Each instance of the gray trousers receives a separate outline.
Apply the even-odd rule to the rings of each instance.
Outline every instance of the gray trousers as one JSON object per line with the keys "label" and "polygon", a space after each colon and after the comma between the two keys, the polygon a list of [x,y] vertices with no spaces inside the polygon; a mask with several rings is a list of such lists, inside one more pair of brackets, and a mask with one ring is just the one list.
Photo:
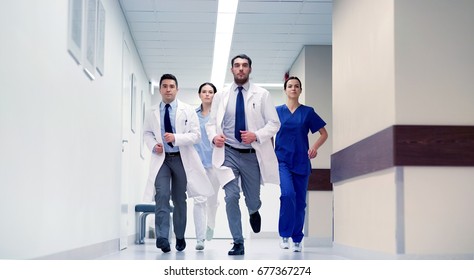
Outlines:
{"label": "gray trousers", "polygon": [[[230,231],[232,235],[234,243],[239,243],[243,244],[244,240],[242,232],[242,226],[240,206],[239,207],[240,191],[241,188],[245,199],[245,203],[247,207],[249,214],[253,214],[259,210],[261,206],[260,193],[260,170],[257,158],[255,153],[241,153],[228,147],[225,147],[225,160],[223,165],[232,169],[236,178],[228,183],[224,186],[227,217]],[[241,187],[239,187],[239,178],[240,176]]]}
{"label": "gray trousers", "polygon": [[155,197],[156,206],[155,215],[155,225],[156,237],[169,239],[170,225],[170,198],[173,203],[173,227],[175,235],[177,239],[183,239],[185,232],[187,220],[187,200],[186,190],[187,180],[185,171],[181,159],[179,155],[170,156],[166,155],[163,163],[155,179],[155,188],[156,192]]}

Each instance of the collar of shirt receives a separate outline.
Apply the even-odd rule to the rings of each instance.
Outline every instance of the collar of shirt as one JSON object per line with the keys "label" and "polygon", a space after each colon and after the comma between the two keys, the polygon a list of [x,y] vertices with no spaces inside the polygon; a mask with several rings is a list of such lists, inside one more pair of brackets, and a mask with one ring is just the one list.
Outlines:
{"label": "collar of shirt", "polygon": [[248,82],[246,82],[246,83],[242,85],[237,85],[234,81],[232,88],[233,92],[238,93],[238,87],[241,86],[243,87],[243,92],[241,93],[245,94],[248,91],[250,87],[250,83]]}
{"label": "collar of shirt", "polygon": [[[177,101],[176,99],[174,100],[170,103],[169,102],[172,111],[176,111],[175,110],[177,106]],[[162,111],[166,110],[165,109],[166,102],[165,104],[162,100],[160,103],[160,110]]]}
{"label": "collar of shirt", "polygon": [[198,113],[202,111],[202,105],[198,105],[200,106],[196,108],[196,113]]}

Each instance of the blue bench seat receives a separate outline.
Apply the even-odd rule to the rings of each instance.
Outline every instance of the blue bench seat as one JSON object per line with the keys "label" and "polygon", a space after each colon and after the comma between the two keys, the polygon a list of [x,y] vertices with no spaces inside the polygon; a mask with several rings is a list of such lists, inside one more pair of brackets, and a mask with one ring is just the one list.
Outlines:
{"label": "blue bench seat", "polygon": [[[135,212],[137,215],[136,219],[137,227],[137,231],[136,243],[139,244],[144,244],[145,235],[146,231],[146,219],[149,214],[155,214],[155,204],[139,204],[135,205]],[[170,230],[170,235],[171,237],[172,229],[172,216],[173,208],[171,205]]]}

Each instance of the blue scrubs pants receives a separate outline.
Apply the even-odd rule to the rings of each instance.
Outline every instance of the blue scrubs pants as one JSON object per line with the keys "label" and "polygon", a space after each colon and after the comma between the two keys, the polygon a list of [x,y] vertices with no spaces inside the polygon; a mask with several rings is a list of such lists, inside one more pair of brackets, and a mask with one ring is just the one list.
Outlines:
{"label": "blue scrubs pants", "polygon": [[306,198],[309,175],[301,175],[291,172],[285,163],[279,162],[280,184],[281,193],[280,200],[279,229],[279,235],[282,237],[291,237],[294,242],[301,242],[304,236],[303,231],[304,222],[305,218]]}

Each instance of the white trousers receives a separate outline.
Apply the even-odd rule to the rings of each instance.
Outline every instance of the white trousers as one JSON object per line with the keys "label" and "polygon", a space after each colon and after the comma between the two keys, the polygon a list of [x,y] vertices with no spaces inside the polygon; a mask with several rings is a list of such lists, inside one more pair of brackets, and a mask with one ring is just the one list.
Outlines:
{"label": "white trousers", "polygon": [[214,190],[214,194],[209,197],[198,196],[193,198],[194,204],[193,212],[196,235],[196,239],[200,240],[204,240],[206,237],[206,226],[212,229],[216,228],[215,227],[216,214],[219,204],[218,197],[219,185],[215,171],[211,168],[206,168],[206,172],[209,179],[212,185]]}

